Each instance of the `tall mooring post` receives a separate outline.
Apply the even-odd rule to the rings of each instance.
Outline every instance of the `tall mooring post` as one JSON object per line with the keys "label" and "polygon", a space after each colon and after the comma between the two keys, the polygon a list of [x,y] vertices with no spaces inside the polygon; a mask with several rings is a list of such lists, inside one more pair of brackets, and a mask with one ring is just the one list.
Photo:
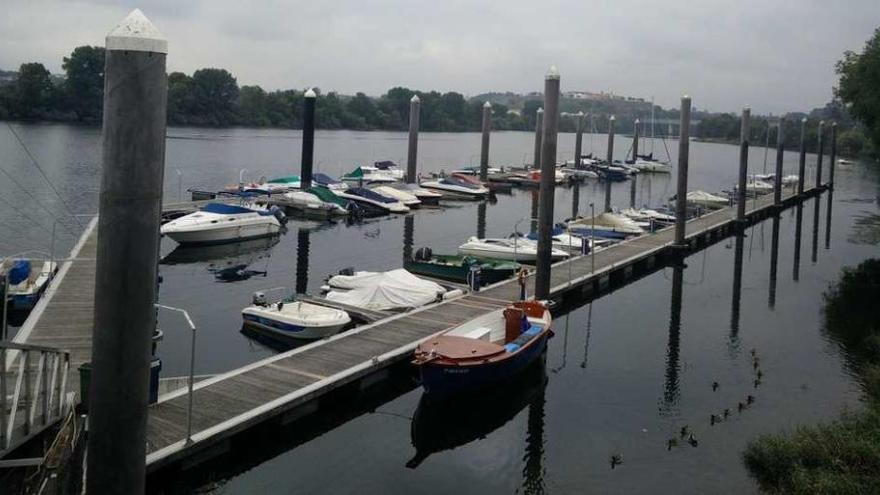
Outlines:
{"label": "tall mooring post", "polygon": [[486,182],[488,179],[489,155],[489,150],[492,114],[491,104],[486,100],[482,108],[482,132],[481,153],[480,172],[479,176],[481,181]]}
{"label": "tall mooring post", "polygon": [[535,142],[534,147],[533,169],[541,170],[541,164],[542,142],[543,132],[544,110],[543,108],[538,108],[536,112]]}
{"label": "tall mooring post", "polygon": [[822,174],[824,150],[824,121],[818,122],[817,135],[818,144],[817,151],[817,161],[815,185],[818,189],[822,184]]}
{"label": "tall mooring post", "polygon": [[145,492],[146,429],[151,342],[156,320],[157,269],[165,155],[167,83],[166,76],[167,40],[137,8],[106,36],[102,142],[102,176],[99,211],[92,361],[86,488],[89,493],[116,493],[141,494]]}
{"label": "tall mooring post", "polygon": [[420,100],[418,95],[414,95],[410,101],[409,130],[409,134],[407,162],[406,182],[411,184],[416,182],[417,172],[417,155],[420,112]]}
{"label": "tall mooring post", "polygon": [[797,191],[798,195],[802,195],[804,191],[805,178],[806,152],[806,129],[807,119],[803,117],[801,121],[800,140],[798,175],[798,180]]}
{"label": "tall mooring post", "polygon": [[748,168],[749,141],[750,123],[750,107],[745,107],[742,112],[741,123],[741,137],[739,163],[739,171],[737,193],[737,222],[745,222],[746,193]]}
{"label": "tall mooring post", "polygon": [[781,116],[777,128],[777,149],[774,184],[774,204],[777,208],[781,206],[782,181],[784,150],[784,132],[785,118]]}
{"label": "tall mooring post", "polygon": [[[606,159],[607,165],[610,166],[613,164],[613,154],[616,117],[612,115],[609,119],[609,124],[607,148]],[[611,212],[611,182],[606,176],[605,181],[604,212]]]}
{"label": "tall mooring post", "polygon": [[[837,123],[832,121],[830,132],[830,155],[829,168],[828,187],[833,189],[834,185],[834,172],[836,164],[836,158],[837,138],[836,134],[837,128]],[[829,212],[830,210],[830,202],[829,204]]]}
{"label": "tall mooring post", "polygon": [[[576,115],[576,125],[575,148],[574,152],[575,158],[575,168],[577,168],[581,165],[582,145],[584,121],[585,114],[580,110]],[[577,216],[579,208],[579,183],[575,183],[572,196],[572,216],[573,218]]]}
{"label": "tall mooring post", "polygon": [[314,144],[315,120],[315,112],[317,95],[314,90],[310,88],[304,95],[304,109],[303,132],[302,154],[301,163],[301,191],[311,187],[313,172]]}
{"label": "tall mooring post", "polygon": [[297,230],[297,248],[295,272],[295,294],[304,294],[308,292],[308,275],[310,263],[310,233],[307,229],[301,228]]}
{"label": "tall mooring post", "polygon": [[677,177],[676,210],[675,239],[675,245],[684,247],[685,243],[685,235],[687,211],[688,172],[689,152],[689,139],[691,108],[691,98],[685,94],[681,99],[679,151]]}
{"label": "tall mooring post", "polygon": [[634,128],[632,150],[632,159],[634,163],[637,160],[639,151],[640,127],[640,122],[638,118],[634,122]]}
{"label": "tall mooring post", "polygon": [[557,148],[557,136],[559,117],[560,76],[555,66],[551,66],[545,78],[544,100],[545,108],[541,157],[541,180],[540,185],[538,237],[535,288],[535,299],[548,299],[550,291],[552,236],[555,183],[555,167]]}

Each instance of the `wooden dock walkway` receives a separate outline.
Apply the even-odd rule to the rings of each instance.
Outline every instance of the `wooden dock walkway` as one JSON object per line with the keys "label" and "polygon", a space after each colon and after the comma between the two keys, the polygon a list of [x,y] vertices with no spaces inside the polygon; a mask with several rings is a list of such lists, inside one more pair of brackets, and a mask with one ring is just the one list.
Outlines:
{"label": "wooden dock walkway", "polygon": [[[317,398],[348,383],[380,379],[391,364],[407,358],[420,342],[439,331],[459,325],[488,312],[503,308],[520,295],[516,280],[507,280],[482,290],[378,321],[205,380],[196,385],[193,396],[192,437],[187,440],[187,410],[189,398],[185,389],[161,397],[159,402],[150,406],[147,437],[147,461],[149,473],[173,467],[180,461],[191,465],[223,451],[226,440],[271,418],[286,423],[317,409]],[[609,283],[614,275],[631,273],[641,262],[648,270],[662,256],[677,249],[673,247],[674,230],[670,228],[651,235],[646,235],[620,243],[603,251],[554,264],[551,279],[551,298],[556,299],[577,291],[588,293]],[[735,226],[735,208],[726,208],[687,222],[687,242],[692,248],[708,244],[729,234]],[[747,216],[750,221],[761,220],[777,209],[772,203],[772,194],[747,203]],[[802,198],[789,191],[783,192],[784,206],[818,193],[822,189],[809,189]],[[529,277],[529,290],[532,294],[533,277]]]}

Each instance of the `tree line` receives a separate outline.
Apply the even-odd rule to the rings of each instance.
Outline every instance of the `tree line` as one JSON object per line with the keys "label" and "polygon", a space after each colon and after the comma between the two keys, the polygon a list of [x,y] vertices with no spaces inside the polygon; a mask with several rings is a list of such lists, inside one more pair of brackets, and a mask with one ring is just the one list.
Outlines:
{"label": "tree line", "polygon": [[[540,93],[515,98],[521,108],[511,107],[511,94],[491,93],[470,98],[456,92],[421,91],[395,86],[379,97],[372,97],[360,92],[352,96],[318,90],[316,125],[322,129],[380,130],[404,130],[408,128],[410,99],[417,94],[421,100],[420,126],[422,131],[477,131],[481,128],[483,102],[492,102],[492,127],[496,130],[534,130],[536,110],[544,104]],[[167,117],[169,125],[302,128],[304,90],[291,89],[268,91],[256,85],[239,86],[235,77],[223,68],[202,68],[189,75],[178,71],[168,74],[168,98]],[[0,120],[38,120],[99,123],[102,115],[104,68],[104,48],[81,45],[62,61],[63,77],[53,76],[40,62],[23,63],[14,78],[7,71],[0,74],[0,112]],[[870,63],[880,65],[880,41],[876,38],[866,46],[865,55],[848,53],[838,65],[842,83],[835,100],[808,113],[793,113],[786,116],[783,145],[790,150],[799,148],[800,118],[808,117],[807,138],[808,150],[816,151],[818,119],[838,122],[840,155],[874,153],[878,148],[870,142],[880,142],[880,132],[869,130],[880,126],[880,117],[873,117],[875,110],[869,103],[880,100],[875,94],[880,85],[861,75],[867,71],[863,66]],[[678,121],[678,109],[667,109],[645,102],[621,100],[582,100],[563,98],[560,103],[560,132],[575,132],[576,119],[566,117],[581,111],[593,116],[585,121],[585,131],[607,132],[611,115],[616,115],[615,132],[632,133],[635,119],[641,119],[643,136],[647,134],[649,118]],[[730,142],[739,141],[739,117],[735,114],[711,113],[695,109],[693,119],[699,122],[692,131],[692,137]],[[755,146],[766,142],[769,117],[753,116],[750,139]],[[869,102],[860,105],[852,104],[859,97]],[[775,132],[771,132],[769,143],[775,147]],[[657,134],[664,135],[663,126],[659,126]],[[858,122],[849,116],[851,107]]]}

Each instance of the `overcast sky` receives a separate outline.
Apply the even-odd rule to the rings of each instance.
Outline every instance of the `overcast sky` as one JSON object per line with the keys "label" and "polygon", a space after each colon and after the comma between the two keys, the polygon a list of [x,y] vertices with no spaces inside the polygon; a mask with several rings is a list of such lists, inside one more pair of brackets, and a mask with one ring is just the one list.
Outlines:
{"label": "overcast sky", "polygon": [[717,111],[736,111],[748,103],[759,114],[811,109],[830,100],[835,82],[834,64],[845,50],[860,50],[880,23],[880,0],[668,0],[662,1],[608,0],[498,0],[491,2],[447,0],[354,0],[301,2],[283,1],[197,0],[89,1],[4,0],[0,20],[0,69],[16,69],[22,62],[41,61],[52,73],[61,72],[61,58],[79,44],[103,45],[106,33],[134,7],[139,7],[169,39],[168,69],[189,72],[204,66],[230,69],[240,84],[257,84],[266,89],[319,87],[344,93],[364,92],[377,96],[396,84],[422,90],[458,91],[470,96],[488,91],[524,92],[543,89],[543,77],[550,64],[558,65],[563,90],[607,91],[651,98],[664,107],[677,106],[680,94],[692,94],[695,106]]}

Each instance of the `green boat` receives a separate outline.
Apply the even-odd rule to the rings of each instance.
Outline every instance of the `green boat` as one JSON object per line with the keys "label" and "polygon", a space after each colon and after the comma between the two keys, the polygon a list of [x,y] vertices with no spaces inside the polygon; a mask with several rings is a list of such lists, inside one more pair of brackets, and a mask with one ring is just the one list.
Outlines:
{"label": "green boat", "polygon": [[417,250],[413,258],[404,262],[404,268],[412,273],[460,283],[468,283],[468,277],[473,264],[480,267],[480,285],[492,284],[514,276],[520,268],[521,264],[511,261],[481,258],[479,259],[469,256],[433,254],[429,248],[422,248]]}

